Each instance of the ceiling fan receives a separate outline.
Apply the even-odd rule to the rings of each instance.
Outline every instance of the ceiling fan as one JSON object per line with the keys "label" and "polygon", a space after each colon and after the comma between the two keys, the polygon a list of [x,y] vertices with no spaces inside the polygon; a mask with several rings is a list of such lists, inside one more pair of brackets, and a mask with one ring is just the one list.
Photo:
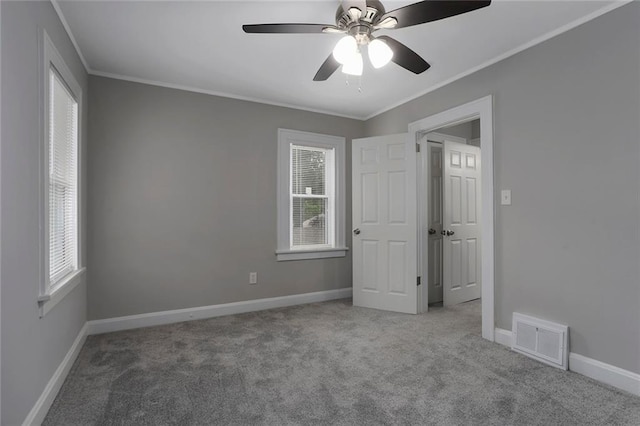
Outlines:
{"label": "ceiling fan", "polygon": [[336,25],[297,23],[257,24],[243,25],[245,33],[297,34],[330,33],[346,34],[336,45],[333,51],[320,67],[313,80],[318,81],[325,81],[342,65],[343,74],[362,75],[363,63],[360,47],[366,46],[370,61],[375,68],[379,68],[391,61],[417,75],[425,71],[431,66],[426,61],[405,45],[386,35],[374,37],[373,32],[383,29],[397,29],[427,23],[473,11],[490,5],[491,0],[426,0],[387,12],[379,0],[343,0],[336,13]]}

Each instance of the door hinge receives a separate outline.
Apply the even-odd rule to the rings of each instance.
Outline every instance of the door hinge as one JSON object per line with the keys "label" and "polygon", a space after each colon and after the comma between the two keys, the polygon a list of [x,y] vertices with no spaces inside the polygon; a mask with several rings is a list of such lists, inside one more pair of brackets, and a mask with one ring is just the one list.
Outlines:
{"label": "door hinge", "polygon": [[416,143],[416,152],[419,153],[420,151],[420,144],[418,143]]}
{"label": "door hinge", "polygon": [[419,275],[417,278],[417,286],[420,286],[421,284],[421,278]]}

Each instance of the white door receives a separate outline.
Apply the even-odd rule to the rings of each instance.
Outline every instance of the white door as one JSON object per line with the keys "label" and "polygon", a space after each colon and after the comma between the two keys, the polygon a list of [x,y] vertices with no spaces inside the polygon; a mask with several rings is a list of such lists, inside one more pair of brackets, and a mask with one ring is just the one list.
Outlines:
{"label": "white door", "polygon": [[481,192],[480,179],[481,175],[480,148],[455,142],[444,141],[444,172],[443,259],[444,306],[451,305],[479,298],[481,294],[481,263],[480,259],[481,237]]}
{"label": "white door", "polygon": [[427,188],[427,212],[426,225],[422,232],[425,233],[428,246],[428,269],[427,273],[428,281],[428,304],[443,302],[442,246],[443,240],[442,230],[444,229],[443,224],[443,208],[442,203],[443,197],[442,193],[443,185],[442,179],[443,173],[442,164],[443,152],[441,143],[437,143],[429,142],[427,146],[427,153],[428,175],[426,184]]}
{"label": "white door", "polygon": [[355,139],[352,143],[352,185],[353,265],[353,304],[357,306],[417,314],[417,241],[416,162],[415,142],[409,140],[407,133],[378,137]]}

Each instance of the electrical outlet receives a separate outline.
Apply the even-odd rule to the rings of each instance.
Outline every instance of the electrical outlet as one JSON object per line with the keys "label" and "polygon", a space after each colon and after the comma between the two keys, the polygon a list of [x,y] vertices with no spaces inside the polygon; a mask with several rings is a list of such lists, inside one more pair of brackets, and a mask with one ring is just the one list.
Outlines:
{"label": "electrical outlet", "polygon": [[249,277],[249,284],[257,284],[257,272],[250,272]]}
{"label": "electrical outlet", "polygon": [[501,205],[511,205],[511,190],[502,190],[501,193]]}

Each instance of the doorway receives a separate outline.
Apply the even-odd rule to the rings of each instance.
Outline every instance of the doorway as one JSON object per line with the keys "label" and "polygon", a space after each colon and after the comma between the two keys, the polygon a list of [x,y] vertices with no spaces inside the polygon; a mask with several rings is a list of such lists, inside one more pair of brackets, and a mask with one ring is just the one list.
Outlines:
{"label": "doorway", "polygon": [[358,306],[415,314],[428,311],[428,293],[422,280],[427,270],[423,260],[429,247],[418,243],[423,225],[417,206],[425,204],[424,195],[418,189],[418,170],[423,156],[417,149],[423,137],[437,129],[480,119],[480,138],[482,149],[479,154],[482,165],[480,191],[481,205],[478,209],[478,218],[483,234],[480,244],[481,284],[482,337],[494,342],[494,284],[493,127],[492,96],[483,98],[409,124],[409,133],[357,139],[352,140],[352,199],[353,303]]}
{"label": "doorway", "polygon": [[419,178],[418,189],[424,202],[418,206],[422,225],[419,231],[419,242],[422,246],[422,261],[428,306],[449,306],[480,299],[482,282],[481,277],[481,198],[480,119],[470,121],[442,128],[424,135],[418,143],[422,154],[418,174]]}
{"label": "doorway", "polygon": [[[409,136],[417,144],[428,134],[443,128],[479,119],[480,120],[479,139],[473,142],[482,146],[480,153],[481,171],[479,222],[482,230],[482,237],[479,248],[480,252],[481,287],[482,337],[494,342],[495,315],[494,310],[494,203],[493,158],[493,96],[488,96],[414,122],[409,125]],[[428,312],[428,295],[427,286],[419,286],[417,292],[418,312]],[[418,272],[422,277],[428,272],[423,258],[428,257],[428,245],[418,244]],[[419,205],[424,205],[427,201],[421,191],[417,191]],[[423,218],[418,216],[418,230],[424,229]],[[422,154],[417,159],[419,166],[422,159]]]}

